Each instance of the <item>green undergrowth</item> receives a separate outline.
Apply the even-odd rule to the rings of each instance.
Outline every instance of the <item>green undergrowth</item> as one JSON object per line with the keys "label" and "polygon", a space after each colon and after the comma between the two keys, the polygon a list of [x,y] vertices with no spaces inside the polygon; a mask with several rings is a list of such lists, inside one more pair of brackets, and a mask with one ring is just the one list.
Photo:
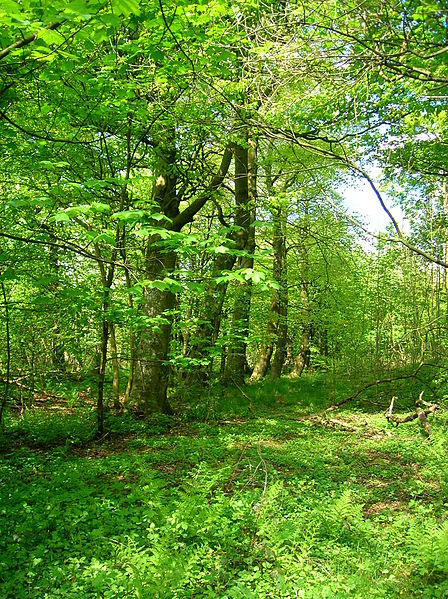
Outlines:
{"label": "green undergrowth", "polygon": [[[431,419],[431,439],[425,439],[416,420],[393,428],[383,417],[390,395],[374,390],[354,405],[323,415],[321,410],[352,391],[343,382],[336,388],[323,377],[313,376],[295,382],[287,380],[242,388],[211,388],[200,396],[191,391],[177,397],[177,416],[139,420],[128,414],[107,417],[107,433],[101,441],[94,440],[95,415],[89,407],[52,411],[42,408],[7,416],[5,432],[1,438],[0,486],[0,596],[5,599],[37,598],[228,598],[341,598],[448,597],[448,523],[445,519],[448,493],[447,410],[443,408]],[[396,406],[397,412],[409,408],[406,400]]]}

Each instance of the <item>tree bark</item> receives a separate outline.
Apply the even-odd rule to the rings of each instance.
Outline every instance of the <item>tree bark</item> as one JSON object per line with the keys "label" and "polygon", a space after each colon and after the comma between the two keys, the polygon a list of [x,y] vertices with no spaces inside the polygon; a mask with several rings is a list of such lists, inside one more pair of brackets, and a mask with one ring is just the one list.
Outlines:
{"label": "tree bark", "polygon": [[222,312],[228,286],[225,282],[216,283],[216,278],[224,271],[228,271],[232,269],[236,260],[235,256],[227,254],[219,254],[214,262],[211,280],[205,295],[203,310],[201,314],[201,323],[199,324],[194,336],[194,345],[190,344],[190,357],[201,360],[209,361],[209,365],[200,365],[190,372],[186,379],[188,384],[203,384],[211,377],[212,363],[210,356],[209,349],[215,345],[219,335],[222,321]]}
{"label": "tree bark", "polygon": [[[149,322],[149,326],[140,331],[139,341],[136,345],[134,365],[135,365],[131,397],[137,408],[145,415],[155,411],[171,414],[172,410],[167,397],[167,390],[170,371],[168,361],[172,324],[171,312],[175,305],[175,295],[168,289],[164,290],[149,286],[144,289],[142,312]],[[226,148],[219,168],[204,191],[183,211],[179,212],[180,198],[177,191],[175,136],[174,129],[170,129],[165,137],[158,143],[157,150],[156,180],[153,189],[153,199],[170,221],[165,228],[179,232],[184,225],[191,221],[195,215],[210,198],[223,182],[231,161],[231,149]],[[174,270],[176,262],[176,253],[164,247],[160,235],[153,235],[148,239],[145,257],[146,279],[153,281],[161,279]]]}
{"label": "tree bark", "polygon": [[7,361],[6,362],[6,377],[3,394],[0,404],[0,427],[3,431],[3,414],[8,401],[10,380],[11,356],[11,345],[10,322],[9,305],[5,287],[3,280],[0,280],[0,285],[2,293],[3,305],[5,312],[5,322],[6,344]]}
{"label": "tree bark", "polygon": [[270,364],[275,344],[276,348],[275,368],[272,378],[278,378],[281,374],[286,352],[286,336],[287,330],[285,324],[287,294],[286,281],[286,255],[285,234],[283,226],[283,212],[280,206],[271,209],[274,228],[273,245],[274,252],[273,277],[280,287],[273,290],[269,316],[265,334],[265,339],[261,346],[250,380],[253,382],[259,380],[265,376]]}
{"label": "tree bark", "polygon": [[[167,363],[171,334],[171,317],[168,313],[175,305],[175,295],[167,290],[163,291],[153,288],[146,288],[144,294],[144,303],[142,309],[145,316],[155,324],[140,331],[140,339],[137,347],[133,382],[131,396],[136,405],[137,409],[145,415],[158,411],[168,414],[173,414],[167,398],[167,392],[169,373],[169,368]],[[174,269],[175,255],[160,255],[163,267],[168,271]],[[156,324],[159,318],[163,319],[163,324]],[[156,253],[152,256],[156,260]]]}
{"label": "tree bark", "polygon": [[302,319],[301,326],[301,335],[299,351],[295,359],[291,375],[293,377],[300,377],[304,369],[309,366],[310,362],[311,333],[310,312],[310,305],[308,288],[309,284],[309,265],[308,246],[309,224],[308,201],[306,201],[305,206],[303,232],[303,237],[300,246],[300,258],[302,265],[300,296],[301,298],[301,315]]}
{"label": "tree bark", "polygon": [[[131,397],[137,409],[145,415],[157,411],[169,414],[173,413],[167,398],[169,370],[167,362],[171,333],[171,316],[169,312],[175,305],[175,295],[169,290],[149,286],[144,289],[144,294],[141,310],[150,324],[140,331],[134,367],[134,376]],[[155,181],[152,194],[153,200],[159,206],[160,212],[166,215],[171,221],[179,215],[179,200],[176,189],[177,177],[175,170],[176,159],[175,134],[173,129],[169,129],[165,136],[160,140],[156,147],[156,156]],[[176,261],[176,254],[172,251],[164,251],[160,234],[148,237],[145,253],[145,277],[150,281],[161,279],[168,273],[173,272]]]}
{"label": "tree bark", "polygon": [[287,275],[286,225],[288,215],[281,212],[279,216],[279,228],[278,235],[275,242],[278,246],[275,250],[278,255],[277,275],[276,278],[280,286],[278,293],[278,304],[277,309],[278,313],[277,324],[277,334],[275,352],[271,365],[270,378],[275,379],[281,376],[287,357],[288,331],[288,298]]}
{"label": "tree bark", "polygon": [[[257,142],[253,139],[249,139],[247,146],[235,145],[234,149],[235,165],[235,192],[236,210],[235,223],[239,228],[237,234],[237,240],[238,248],[246,250],[247,254],[238,259],[238,269],[253,269],[253,255],[255,248],[255,231],[253,225],[255,219],[257,160]],[[246,347],[249,328],[249,320],[252,289],[251,280],[239,284],[235,287],[233,310],[229,334],[230,340],[228,348],[224,379],[239,383],[244,381],[247,361],[246,356]]]}
{"label": "tree bark", "polygon": [[113,376],[112,383],[113,397],[114,409],[119,410],[121,409],[120,397],[119,380],[119,368],[118,353],[115,332],[115,327],[113,323],[109,323],[109,338],[110,340],[111,354],[112,372]]}

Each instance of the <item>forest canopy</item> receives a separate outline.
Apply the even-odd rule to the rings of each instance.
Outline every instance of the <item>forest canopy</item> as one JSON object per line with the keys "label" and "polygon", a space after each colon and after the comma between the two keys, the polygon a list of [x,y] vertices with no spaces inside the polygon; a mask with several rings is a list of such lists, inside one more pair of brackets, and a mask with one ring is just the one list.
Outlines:
{"label": "forest canopy", "polygon": [[[374,375],[445,357],[447,300],[446,253],[446,104],[447,70],[446,12],[438,2],[322,2],[308,3],[208,2],[146,3],[135,0],[44,2],[6,0],[1,9],[0,47],[2,156],[1,177],[1,272],[3,331],[1,362],[3,387],[17,380],[32,389],[60,373],[96,373],[100,422],[105,380],[114,377],[107,399],[147,414],[157,411],[172,412],[167,391],[183,384],[205,384],[217,376],[231,384],[288,374],[299,377],[307,367],[370,373]],[[367,249],[363,241],[368,226],[347,216],[340,192],[344,185],[354,188],[366,180],[392,223]],[[399,205],[411,227],[405,235],[389,209]]]}

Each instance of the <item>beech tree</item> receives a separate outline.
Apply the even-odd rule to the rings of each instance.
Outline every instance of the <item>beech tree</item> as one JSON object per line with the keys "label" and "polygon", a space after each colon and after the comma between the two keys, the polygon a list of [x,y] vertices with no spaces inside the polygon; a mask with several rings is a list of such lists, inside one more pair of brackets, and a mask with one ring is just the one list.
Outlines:
{"label": "beech tree", "polygon": [[[217,376],[237,385],[286,372],[300,377],[306,367],[395,364],[418,360],[423,351],[443,356],[429,323],[435,313],[448,313],[446,263],[446,117],[443,100],[447,82],[445,17],[441,3],[393,2],[284,4],[280,3],[144,3],[137,0],[40,2],[6,0],[0,10],[0,117],[3,154],[1,177],[0,274],[6,339],[1,349],[2,378],[8,395],[11,381],[31,375],[30,390],[43,372],[95,372],[97,387],[98,429],[102,432],[104,395],[118,409],[123,403],[145,415],[155,411],[172,412],[167,390],[176,381],[203,384]],[[413,229],[405,235],[392,216],[392,228],[377,256],[369,254],[355,238],[363,230],[345,219],[337,190],[364,178],[389,216],[388,202],[399,202]],[[397,294],[380,307],[385,292],[378,278],[382,268],[397,281]],[[412,287],[415,309],[400,309],[399,302]],[[368,161],[381,169],[378,184],[369,174]],[[413,287],[412,276],[424,271],[419,292]],[[348,332],[344,320],[349,314],[353,325]],[[371,272],[377,272],[376,296]]]}

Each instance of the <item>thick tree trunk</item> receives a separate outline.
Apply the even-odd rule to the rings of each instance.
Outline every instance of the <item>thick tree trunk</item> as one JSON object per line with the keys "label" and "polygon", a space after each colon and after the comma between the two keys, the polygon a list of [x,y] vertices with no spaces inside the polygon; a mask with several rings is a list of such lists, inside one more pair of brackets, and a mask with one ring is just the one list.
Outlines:
{"label": "thick tree trunk", "polygon": [[288,299],[287,276],[286,247],[286,232],[283,228],[282,241],[282,249],[284,260],[282,266],[280,287],[278,299],[278,311],[277,334],[275,353],[271,363],[270,379],[275,379],[280,377],[287,360],[288,336]]}
{"label": "thick tree trunk", "polygon": [[279,318],[277,328],[277,338],[275,352],[274,356],[271,362],[270,378],[275,379],[280,377],[287,362],[288,336],[287,316],[288,302],[287,290],[286,287],[281,290],[279,310]]}
{"label": "thick tree trunk", "polygon": [[6,353],[7,358],[6,361],[6,377],[3,394],[0,404],[0,428],[3,432],[3,414],[6,407],[9,395],[11,360],[11,345],[10,322],[9,304],[4,283],[3,280],[0,280],[0,286],[2,294],[3,306],[5,313],[5,331]]}
{"label": "thick tree trunk", "polygon": [[[65,356],[63,335],[61,331],[59,319],[53,325],[51,340],[51,360],[54,368],[62,372],[66,371],[67,367]],[[52,273],[55,277],[54,281],[50,283],[49,287],[54,297],[56,302],[58,302],[59,290],[59,256],[57,248],[51,246],[49,250],[49,254]],[[47,225],[46,228],[55,234],[54,225]]]}
{"label": "thick tree trunk", "polygon": [[288,332],[288,281],[287,260],[286,233],[288,213],[286,208],[278,207],[278,222],[276,226],[276,234],[274,238],[274,252],[277,257],[275,264],[275,272],[274,276],[279,285],[277,311],[278,311],[277,324],[277,333],[275,353],[271,363],[270,379],[275,379],[280,377],[286,362],[287,356]]}
{"label": "thick tree trunk", "polygon": [[[137,348],[131,397],[138,410],[146,415],[158,411],[171,415],[172,411],[167,398],[167,392],[169,373],[167,361],[171,336],[171,316],[167,313],[174,307],[175,297],[173,293],[153,288],[147,288],[144,293],[144,303],[142,309],[145,316],[149,319],[153,319],[154,326],[143,329],[140,333],[140,338]],[[165,268],[174,267],[175,256],[171,255],[161,255]],[[158,319],[163,320],[157,324]]]}
{"label": "thick tree trunk", "polygon": [[295,359],[291,375],[293,377],[300,377],[305,369],[309,366],[310,362],[311,332],[311,327],[309,317],[310,311],[310,307],[308,291],[308,284],[306,281],[302,281],[301,288],[301,308],[302,314],[301,337],[299,351]]}
{"label": "thick tree trunk", "polygon": [[123,403],[127,407],[130,401],[131,392],[133,384],[134,373],[135,357],[135,336],[134,331],[132,327],[130,327],[129,334],[129,373],[128,377],[125,391],[124,395],[124,399]]}
{"label": "thick tree trunk", "polygon": [[[448,221],[448,201],[447,178],[444,174],[442,184],[443,206],[443,212],[447,223]],[[446,319],[448,324],[448,269],[444,268],[445,297],[446,295]],[[448,264],[448,225],[445,229],[445,241],[443,245],[443,253],[444,261]]]}
{"label": "thick tree trunk", "polygon": [[[247,255],[240,257],[238,261],[238,269],[253,269],[253,255],[255,248],[255,231],[253,225],[255,218],[256,192],[256,167],[257,145],[255,140],[249,139],[247,148],[239,145],[234,147],[235,165],[235,190],[236,212],[235,223],[239,228],[237,234],[238,247],[247,251]],[[244,381],[247,363],[246,356],[246,347],[249,328],[249,322],[252,287],[251,280],[237,285],[235,289],[233,310],[229,335],[230,341],[227,354],[227,358],[224,378],[229,381],[240,383]]]}
{"label": "thick tree trunk", "polygon": [[[108,322],[103,315],[101,344],[100,355],[100,359],[98,373],[97,405],[97,435],[101,437],[104,433],[104,391],[105,373],[107,358],[107,351],[108,335],[109,331],[108,326]],[[103,305],[103,312],[107,310],[108,299],[105,299]],[[105,290],[105,296],[108,295],[108,290]]]}
{"label": "thick tree trunk", "polygon": [[[130,399],[145,416],[154,411],[161,411],[165,413],[172,413],[167,397],[167,390],[170,371],[168,360],[172,324],[171,313],[175,305],[175,295],[167,289],[163,290],[150,285],[145,288],[142,309],[144,315],[149,321],[149,325],[140,332],[134,363],[134,376]],[[177,180],[176,169],[175,131],[171,128],[156,147],[157,156],[156,179],[153,189],[153,200],[159,207],[161,212],[169,218],[169,222],[166,226],[168,230],[180,231],[184,225],[191,221],[197,213],[222,183],[230,165],[232,153],[229,147],[225,149],[220,167],[204,191],[180,213],[179,206],[181,198],[176,191]],[[159,235],[153,235],[148,240],[145,257],[146,269],[145,276],[150,281],[160,280],[173,271],[176,263],[176,253],[165,247]],[[153,226],[161,226],[156,221]]]}

